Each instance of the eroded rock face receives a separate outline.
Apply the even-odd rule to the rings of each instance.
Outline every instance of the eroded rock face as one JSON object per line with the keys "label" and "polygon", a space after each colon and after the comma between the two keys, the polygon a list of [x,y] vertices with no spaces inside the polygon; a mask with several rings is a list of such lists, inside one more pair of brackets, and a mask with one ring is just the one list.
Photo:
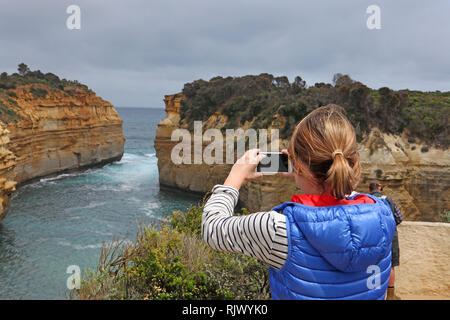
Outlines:
{"label": "eroded rock face", "polygon": [[9,150],[7,149],[9,142],[9,131],[0,122],[0,221],[3,219],[7,212],[10,202],[10,197],[11,193],[15,191],[16,180],[14,182],[14,170],[16,163],[14,154]]}
{"label": "eroded rock face", "polygon": [[[405,219],[410,220],[440,221],[442,213],[450,210],[450,192],[448,187],[450,183],[450,162],[449,151],[427,147],[418,143],[409,143],[406,136],[395,136],[382,133],[375,128],[358,146],[362,168],[362,179],[357,188],[358,192],[368,192],[368,184],[371,179],[378,179],[384,184],[384,193],[391,196],[398,204],[403,212]],[[159,179],[161,185],[194,192],[204,193],[210,191],[215,184],[223,183],[232,165],[183,164],[177,166],[172,162],[171,157],[172,148],[179,143],[171,140],[172,131],[183,126],[179,124],[180,117],[179,112],[183,96],[178,94],[165,96],[167,118],[159,123],[155,141],[155,148],[158,159]],[[240,204],[252,211],[268,210],[278,204],[290,200],[292,194],[301,193],[293,181],[277,176],[265,176],[262,180],[247,182],[240,191]],[[222,115],[213,114],[204,124],[203,129],[214,127],[221,128],[225,122]],[[280,148],[285,148],[289,141],[279,140]],[[209,144],[205,142],[204,147]]]}
{"label": "eroded rock face", "polygon": [[[8,106],[16,113],[14,120],[2,124],[0,130],[1,134],[0,173],[0,196],[3,206],[0,206],[0,220],[6,213],[9,202],[9,194],[12,190],[10,181],[21,184],[46,176],[97,166],[121,159],[124,149],[125,138],[122,132],[122,121],[113,105],[97,96],[92,92],[76,89],[69,94],[43,86],[48,92],[47,96],[38,98],[33,95],[27,85],[13,90],[17,97],[16,104]],[[2,178],[6,179],[2,187]]]}
{"label": "eroded rock face", "polygon": [[450,184],[450,154],[448,150],[442,150],[413,143],[409,143],[406,137],[396,136],[383,134],[374,129],[361,145],[359,149],[363,171],[363,180],[358,189],[367,190],[368,179],[377,179],[383,182],[386,188],[382,191],[386,194],[391,195],[405,213],[406,217],[410,220],[435,221],[441,221],[441,213],[450,210],[450,204],[449,200],[450,192],[449,188]]}

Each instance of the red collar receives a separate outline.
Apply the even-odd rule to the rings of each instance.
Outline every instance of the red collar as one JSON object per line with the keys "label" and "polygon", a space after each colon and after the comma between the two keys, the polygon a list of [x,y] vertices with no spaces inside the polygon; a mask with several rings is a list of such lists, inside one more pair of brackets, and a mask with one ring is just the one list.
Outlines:
{"label": "red collar", "polygon": [[351,200],[344,199],[340,200],[336,199],[330,195],[293,195],[290,202],[296,202],[305,205],[317,207],[327,206],[344,205],[358,204],[367,203],[375,203],[375,201],[366,195],[362,194],[355,197]]}

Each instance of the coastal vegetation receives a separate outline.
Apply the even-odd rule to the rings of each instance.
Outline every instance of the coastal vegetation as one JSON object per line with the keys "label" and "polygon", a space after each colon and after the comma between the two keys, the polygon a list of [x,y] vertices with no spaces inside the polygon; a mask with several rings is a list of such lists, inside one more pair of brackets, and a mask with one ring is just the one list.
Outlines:
{"label": "coastal vegetation", "polygon": [[92,92],[86,85],[82,84],[76,80],[61,79],[56,75],[52,73],[44,73],[39,70],[32,71],[26,64],[20,63],[17,68],[17,72],[12,74],[5,72],[0,73],[0,120],[6,123],[17,120],[19,118],[13,108],[18,106],[16,89],[20,88],[28,91],[36,98],[44,98],[52,91],[59,90],[63,92],[67,95],[73,96],[78,89],[88,93]]}
{"label": "coastal vegetation", "polygon": [[450,210],[443,210],[445,211],[441,214],[441,218],[442,222],[450,223]]}
{"label": "coastal vegetation", "polygon": [[56,75],[50,72],[44,73],[39,70],[32,71],[26,64],[20,63],[18,66],[17,72],[12,74],[8,74],[7,72],[2,72],[0,75],[0,90],[8,90],[15,89],[20,86],[26,85],[30,85],[41,84],[51,88],[62,90],[64,91],[66,87],[73,87],[82,89],[86,91],[90,91],[90,89],[85,85],[76,80],[61,79]]}
{"label": "coastal vegetation", "polygon": [[9,98],[7,100],[8,104],[7,104],[6,104],[0,100],[0,120],[5,123],[8,123],[12,121],[17,121],[18,117],[15,111],[7,105],[9,104],[12,105],[16,105],[17,103],[16,101]]}
{"label": "coastal vegetation", "polygon": [[240,77],[215,77],[208,81],[198,80],[184,85],[183,92],[185,97],[180,110],[181,121],[192,129],[194,120],[207,120],[213,113],[218,112],[227,116],[226,128],[235,128],[247,124],[256,129],[269,127],[277,117],[283,120],[279,134],[284,138],[289,137],[300,120],[311,111],[321,106],[332,103],[342,106],[346,115],[356,128],[358,141],[375,126],[384,132],[394,134],[404,134],[412,141],[418,140],[430,145],[446,149],[450,145],[448,123],[450,116],[450,92],[423,92],[415,90],[392,90],[386,87],[372,89],[360,82],[352,80],[348,75],[336,74],[333,78],[332,84],[320,82],[308,87],[302,77],[296,77],[291,84],[286,76],[276,77],[270,74],[264,73],[257,76],[251,75]]}
{"label": "coastal vegetation", "polygon": [[[88,270],[85,276],[82,280],[80,289],[72,291],[71,298],[76,299],[144,299],[155,300],[178,299],[270,299],[268,280],[267,266],[255,259],[244,255],[216,251],[207,246],[201,239],[201,224],[202,206],[190,206],[186,212],[176,211],[158,227],[152,226],[141,226],[135,242],[116,241],[103,245],[97,270]],[[248,214],[247,210],[243,209],[241,214]]]}

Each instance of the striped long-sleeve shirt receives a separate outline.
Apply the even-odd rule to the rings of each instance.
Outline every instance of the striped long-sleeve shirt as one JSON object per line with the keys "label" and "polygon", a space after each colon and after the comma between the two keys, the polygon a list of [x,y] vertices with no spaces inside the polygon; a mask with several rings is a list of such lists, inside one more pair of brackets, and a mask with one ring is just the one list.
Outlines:
{"label": "striped long-sleeve shirt", "polygon": [[232,187],[220,185],[216,185],[212,190],[212,194],[204,207],[202,218],[202,238],[208,245],[215,249],[225,251],[245,254],[256,258],[278,269],[282,267],[287,257],[288,249],[288,243],[286,227],[286,216],[275,211],[259,212],[243,216],[233,216],[235,207],[239,197],[239,191]]}
{"label": "striped long-sleeve shirt", "polygon": [[[208,245],[215,249],[225,251],[245,254],[256,258],[278,269],[282,267],[286,260],[288,251],[288,242],[286,226],[286,216],[275,211],[259,212],[243,216],[234,216],[234,209],[238,201],[239,195],[239,191],[229,186],[217,185],[213,187],[211,196],[205,205],[202,216],[202,238]],[[351,195],[358,195],[354,191]]]}

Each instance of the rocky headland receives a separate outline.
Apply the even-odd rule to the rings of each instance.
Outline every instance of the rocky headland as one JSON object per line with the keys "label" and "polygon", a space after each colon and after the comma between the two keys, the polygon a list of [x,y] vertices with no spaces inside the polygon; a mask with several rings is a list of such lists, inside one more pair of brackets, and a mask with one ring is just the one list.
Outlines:
{"label": "rocky headland", "polygon": [[27,76],[13,75],[0,77],[0,221],[5,217],[10,203],[10,194],[15,191],[16,185],[28,183],[40,178],[68,172],[80,171],[90,167],[100,166],[113,161],[120,160],[123,154],[125,138],[122,132],[122,121],[112,104],[99,97],[92,91],[77,82],[61,81],[52,74],[46,74],[46,78],[37,78],[30,71]]}

